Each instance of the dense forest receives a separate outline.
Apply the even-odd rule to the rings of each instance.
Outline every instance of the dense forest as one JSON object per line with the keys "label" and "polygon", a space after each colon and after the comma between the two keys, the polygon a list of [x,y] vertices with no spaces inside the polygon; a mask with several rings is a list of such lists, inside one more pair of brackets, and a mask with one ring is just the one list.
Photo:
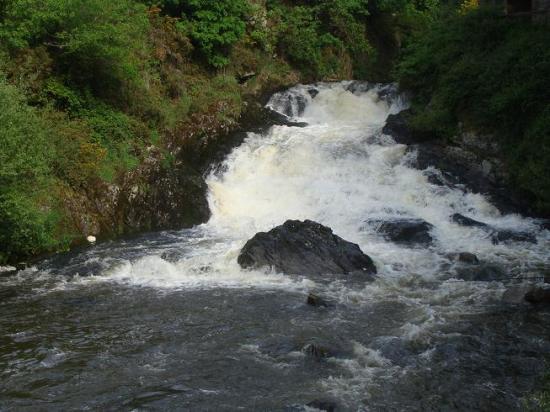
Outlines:
{"label": "dense forest", "polygon": [[459,124],[490,132],[503,146],[514,183],[529,193],[543,215],[550,211],[549,155],[550,113],[550,34],[547,25],[505,18],[498,10],[483,10],[471,2],[459,5],[442,4],[435,0],[306,0],[295,2],[276,0],[181,0],[149,1],[127,0],[6,0],[0,4],[0,229],[0,263],[63,249],[80,242],[90,234],[108,237],[139,230],[166,228],[149,220],[133,226],[127,224],[128,204],[125,210],[103,206],[119,191],[151,191],[151,183],[141,177],[145,166],[154,164],[158,173],[186,164],[192,170],[194,153],[189,147],[203,144],[236,128],[246,108],[265,94],[299,82],[328,81],[353,78],[374,81],[397,81],[413,95],[412,125],[417,131],[443,139],[452,139]]}

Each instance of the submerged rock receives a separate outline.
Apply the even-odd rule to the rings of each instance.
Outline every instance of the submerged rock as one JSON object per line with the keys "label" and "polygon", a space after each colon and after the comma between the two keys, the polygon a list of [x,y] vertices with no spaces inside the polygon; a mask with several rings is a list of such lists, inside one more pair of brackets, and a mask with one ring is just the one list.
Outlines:
{"label": "submerged rock", "polygon": [[537,243],[536,237],[530,233],[524,232],[519,232],[507,230],[496,230],[492,233],[491,238],[494,244],[498,244],[502,242],[509,241],[527,242],[532,243]]}
{"label": "submerged rock", "polygon": [[358,245],[347,241],[334,234],[330,228],[309,220],[303,222],[295,220],[288,220],[283,225],[276,227],[268,232],[260,232],[247,242],[241,251],[237,261],[242,268],[258,268],[268,266],[272,267],[276,270],[289,274],[345,274],[358,272],[367,275],[372,279],[372,275],[376,274],[376,268],[371,258],[362,252]]}
{"label": "submerged rock", "polygon": [[399,218],[397,219],[388,221],[382,220],[369,220],[368,224],[375,227],[377,231],[383,235],[386,239],[399,244],[408,245],[414,245],[429,246],[434,241],[430,233],[433,227],[431,224],[421,219],[409,218]]}
{"label": "submerged rock", "polygon": [[543,305],[550,304],[550,288],[545,286],[537,286],[533,284],[525,284],[514,286],[509,288],[503,293],[502,300],[507,303],[517,304],[528,303],[535,305]]}
{"label": "submerged rock", "polygon": [[471,227],[487,228],[487,229],[491,227],[489,225],[475,220],[458,213],[456,213],[451,216],[451,220],[455,223],[456,223],[462,226]]}
{"label": "submerged rock", "polygon": [[311,306],[318,307],[329,307],[329,304],[322,298],[312,293],[310,293],[307,298],[307,304]]}
{"label": "submerged rock", "polygon": [[537,242],[536,237],[532,234],[526,232],[509,230],[499,230],[485,223],[477,221],[473,219],[457,213],[456,213],[451,216],[452,221],[462,226],[469,227],[476,227],[488,232],[493,243],[497,244],[508,241],[513,241],[535,243]]}
{"label": "submerged rock", "polygon": [[326,400],[314,400],[310,402],[305,405],[310,408],[314,408],[321,411],[330,412],[335,412],[336,410],[336,403],[332,401]]}
{"label": "submerged rock", "polygon": [[456,278],[467,281],[483,281],[487,282],[494,281],[499,281],[507,279],[508,275],[506,271],[499,266],[487,263],[483,263],[479,264],[474,264],[464,265],[456,268]]}
{"label": "submerged rock", "polygon": [[314,343],[309,343],[302,348],[301,351],[303,353],[307,356],[317,361],[321,361],[322,359],[327,358],[332,356],[332,351],[328,348],[324,346]]}
{"label": "submerged rock", "polygon": [[480,262],[479,261],[476,255],[471,253],[466,252],[462,252],[458,254],[458,261],[465,263],[473,264],[477,264]]}
{"label": "submerged rock", "polygon": [[534,287],[529,291],[525,294],[524,299],[528,302],[534,304],[550,304],[550,288],[546,287]]}

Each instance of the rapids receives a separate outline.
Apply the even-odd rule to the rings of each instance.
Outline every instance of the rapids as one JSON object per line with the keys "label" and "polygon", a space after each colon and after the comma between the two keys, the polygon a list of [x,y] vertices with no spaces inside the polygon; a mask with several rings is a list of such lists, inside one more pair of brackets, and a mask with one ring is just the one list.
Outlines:
{"label": "rapids", "polygon": [[[304,410],[304,405],[317,398],[335,401],[339,410],[522,410],[524,395],[535,388],[550,352],[550,312],[503,302],[502,295],[510,284],[538,278],[550,267],[550,232],[539,229],[536,220],[516,215],[502,215],[484,196],[431,184],[424,173],[409,166],[415,154],[381,132],[388,115],[402,111],[408,104],[392,85],[345,82],[298,86],[273,96],[268,106],[307,127],[273,126],[265,135],[251,133],[207,179],[212,217],[208,223],[188,230],[147,234],[134,239],[103,243],[74,253],[57,256],[12,276],[0,278],[0,410],[92,410]],[[310,219],[332,228],[336,234],[357,244],[374,260],[380,276],[373,284],[332,276],[316,277],[290,276],[267,270],[243,271],[236,262],[242,245],[257,232],[271,229],[289,219]],[[366,219],[421,218],[433,224],[434,245],[428,248],[410,248],[387,242]],[[482,261],[504,268],[507,276],[496,282],[469,282],[458,280],[449,253],[472,252]],[[456,225],[449,217],[457,212],[500,228],[534,232],[538,243],[493,243],[485,231]],[[309,359],[300,349],[311,341],[329,347],[335,355],[320,361]],[[313,308],[305,305],[307,293],[314,292],[332,303],[330,308]]]}

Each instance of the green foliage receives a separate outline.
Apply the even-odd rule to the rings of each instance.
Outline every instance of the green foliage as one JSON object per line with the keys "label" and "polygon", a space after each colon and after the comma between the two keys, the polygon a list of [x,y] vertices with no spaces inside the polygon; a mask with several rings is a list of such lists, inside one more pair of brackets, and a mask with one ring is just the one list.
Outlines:
{"label": "green foliage", "polygon": [[130,81],[137,81],[141,55],[146,44],[148,22],[145,6],[132,0],[111,1],[107,0],[5,0],[0,16],[0,41],[14,54],[23,49],[46,46],[50,54],[54,56],[57,70],[69,76],[71,80],[82,87],[86,87],[101,95],[118,92],[122,83]]}
{"label": "green foliage", "polygon": [[28,194],[16,191],[3,191],[0,195],[0,263],[4,263],[14,257],[22,257],[35,255],[42,252],[58,249],[67,243],[64,241],[60,241],[56,235],[56,228],[60,218],[55,212],[40,206],[40,198],[34,194]]}
{"label": "green foliage", "polygon": [[275,1],[268,2],[269,17],[273,22],[273,29],[280,53],[303,72],[312,78],[351,77],[353,69],[359,70],[372,54],[372,49],[367,39],[366,32],[366,17],[369,13],[366,0],[314,0],[316,1],[300,2],[293,6],[286,3]]}
{"label": "green foliage", "polygon": [[23,183],[34,185],[50,173],[50,167],[53,156],[52,146],[40,118],[36,114],[34,110],[27,106],[22,96],[14,87],[6,84],[4,80],[0,79],[0,131],[0,191]]}
{"label": "green foliage", "polygon": [[398,69],[398,77],[403,87],[414,91],[416,112],[413,125],[424,131],[430,130],[443,137],[450,137],[456,130],[456,126],[460,120],[470,127],[493,133],[507,154],[507,159],[515,181],[520,187],[532,193],[538,201],[539,211],[550,211],[550,183],[546,177],[550,171],[548,160],[550,137],[550,32],[545,25],[535,25],[527,22],[504,19],[490,11],[482,10],[463,14],[455,14],[434,23],[426,30],[415,37],[405,51]]}
{"label": "green foliage", "polygon": [[0,80],[0,149],[0,262],[5,261],[13,255],[27,255],[50,249],[57,245],[55,234],[56,215],[48,206],[48,198],[43,196],[50,184],[54,152],[50,141],[46,124],[34,110],[27,106],[23,98],[14,87],[6,84],[4,80]]}
{"label": "green foliage", "polygon": [[246,28],[246,20],[250,7],[247,0],[220,0],[216,1],[204,0],[189,0],[185,2],[186,18],[180,25],[183,30],[189,33],[191,37],[212,66],[218,68],[226,66],[229,62],[228,56],[232,46],[244,35]]}

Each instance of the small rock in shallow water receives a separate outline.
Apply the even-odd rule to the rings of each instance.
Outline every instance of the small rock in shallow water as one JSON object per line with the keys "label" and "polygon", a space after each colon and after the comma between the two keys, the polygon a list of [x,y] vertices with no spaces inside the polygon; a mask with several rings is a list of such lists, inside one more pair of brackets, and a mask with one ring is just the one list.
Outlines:
{"label": "small rock in shallow water", "polygon": [[464,263],[475,264],[479,263],[479,261],[476,255],[471,253],[466,252],[462,252],[458,254],[458,259],[459,261]]}
{"label": "small rock in shallow water", "polygon": [[336,411],[336,405],[333,401],[321,400],[314,400],[310,402],[305,405],[310,408],[314,408],[318,410],[328,412],[332,412]]}
{"label": "small rock in shallow water", "polygon": [[307,304],[311,306],[318,307],[328,307],[329,305],[325,300],[318,296],[312,293],[310,293],[307,298]]}
{"label": "small rock in shallow water", "polygon": [[503,294],[502,299],[504,302],[512,304],[526,304],[525,295],[533,289],[533,285],[518,285],[507,288]]}
{"label": "small rock in shallow water", "polygon": [[535,287],[525,294],[525,300],[530,303],[535,304],[550,304],[550,288],[542,287]]}
{"label": "small rock in shallow water", "polygon": [[456,261],[461,263],[474,264],[478,264],[479,260],[475,254],[467,252],[461,252],[459,253],[453,253],[446,255],[450,260]]}
{"label": "small rock in shallow water", "polygon": [[323,358],[327,358],[331,356],[331,351],[327,348],[323,346],[319,345],[315,343],[311,343],[304,346],[301,351],[306,355],[318,361],[322,360]]}

